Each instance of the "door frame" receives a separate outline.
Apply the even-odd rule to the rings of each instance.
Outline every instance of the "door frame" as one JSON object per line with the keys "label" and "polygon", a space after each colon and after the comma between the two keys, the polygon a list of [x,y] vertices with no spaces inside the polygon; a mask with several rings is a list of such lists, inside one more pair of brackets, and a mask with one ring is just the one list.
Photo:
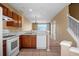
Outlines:
{"label": "door frame", "polygon": [[0,7],[0,56],[3,56],[3,45],[2,34],[2,27],[3,29],[2,22],[2,7]]}

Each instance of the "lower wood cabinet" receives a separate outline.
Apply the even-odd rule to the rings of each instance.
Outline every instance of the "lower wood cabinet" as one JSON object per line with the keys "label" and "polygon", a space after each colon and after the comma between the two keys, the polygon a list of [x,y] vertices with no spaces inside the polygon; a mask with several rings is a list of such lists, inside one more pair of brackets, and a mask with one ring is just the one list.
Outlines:
{"label": "lower wood cabinet", "polygon": [[21,35],[19,39],[21,39],[18,41],[20,41],[19,45],[20,43],[20,49],[23,48],[36,48],[36,35]]}

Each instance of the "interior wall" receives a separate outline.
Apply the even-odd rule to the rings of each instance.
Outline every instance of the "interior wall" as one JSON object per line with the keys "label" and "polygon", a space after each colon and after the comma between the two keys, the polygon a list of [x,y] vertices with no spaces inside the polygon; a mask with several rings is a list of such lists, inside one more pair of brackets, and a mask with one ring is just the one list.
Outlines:
{"label": "interior wall", "polygon": [[22,23],[22,31],[31,31],[32,29],[32,22],[27,19],[27,18],[23,16]]}
{"label": "interior wall", "polygon": [[69,14],[78,20],[79,20],[79,3],[71,3],[69,6]]}
{"label": "interior wall", "polygon": [[53,21],[56,21],[56,39],[59,43],[60,42],[63,40],[67,40],[72,41],[74,47],[75,45],[76,47],[76,43],[72,37],[67,31],[67,16],[69,12],[68,7],[67,5],[65,8],[64,6],[64,9],[60,12],[53,18],[52,22],[53,24]]}

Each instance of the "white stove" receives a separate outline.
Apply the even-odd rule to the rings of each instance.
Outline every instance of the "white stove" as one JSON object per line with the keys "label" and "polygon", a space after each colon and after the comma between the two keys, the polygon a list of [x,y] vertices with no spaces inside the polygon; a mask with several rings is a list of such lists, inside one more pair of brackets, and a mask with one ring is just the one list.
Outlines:
{"label": "white stove", "polygon": [[19,37],[13,37],[13,38],[6,40],[7,44],[7,56],[16,56],[19,52]]}
{"label": "white stove", "polygon": [[7,56],[16,56],[19,52],[19,34],[18,36],[16,32],[11,32],[7,29],[4,29],[3,32],[3,40],[7,40],[6,41],[7,46],[6,44],[7,48],[6,46]]}

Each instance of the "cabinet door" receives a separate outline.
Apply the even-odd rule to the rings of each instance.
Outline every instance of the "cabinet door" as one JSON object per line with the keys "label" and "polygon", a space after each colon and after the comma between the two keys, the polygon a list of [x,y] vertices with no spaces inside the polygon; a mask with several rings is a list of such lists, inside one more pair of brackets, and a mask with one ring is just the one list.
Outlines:
{"label": "cabinet door", "polygon": [[14,12],[12,12],[12,17],[16,22],[17,20],[17,14]]}
{"label": "cabinet door", "polygon": [[17,27],[21,27],[22,25],[22,20],[21,16],[17,15]]}
{"label": "cabinet door", "polygon": [[27,46],[25,46],[26,44],[26,40],[25,42],[26,38],[25,35],[21,35],[20,38],[20,48],[23,48]]}
{"label": "cabinet door", "polygon": [[23,48],[36,48],[36,36],[34,35],[21,35],[20,38],[20,47]]}
{"label": "cabinet door", "polygon": [[12,13],[10,9],[7,10],[8,16],[8,17],[12,18]]}
{"label": "cabinet door", "polygon": [[31,47],[30,38],[29,40],[29,35],[22,35],[21,38],[21,47],[24,48],[30,48]]}
{"label": "cabinet door", "polygon": [[36,48],[36,35],[30,35],[31,44],[31,48]]}
{"label": "cabinet door", "polygon": [[6,27],[7,26],[15,27],[13,26],[15,26],[14,21],[7,21]]}
{"label": "cabinet door", "polygon": [[6,44],[6,40],[3,40],[3,56],[6,56],[7,54],[7,49]]}
{"label": "cabinet door", "polygon": [[15,15],[17,16],[17,24],[16,22],[17,25],[15,26],[20,27],[20,23],[19,20],[20,22],[19,15]]}
{"label": "cabinet door", "polygon": [[7,16],[7,8],[1,3],[0,2],[0,7],[2,7],[3,11],[3,15]]}
{"label": "cabinet door", "polygon": [[17,27],[17,17],[16,13],[12,12],[12,17],[14,21],[14,27]]}
{"label": "cabinet door", "polygon": [[22,27],[22,18],[23,17],[19,16],[19,27]]}
{"label": "cabinet door", "polygon": [[7,16],[8,12],[7,13],[8,8],[4,7],[3,8],[3,15]]}

